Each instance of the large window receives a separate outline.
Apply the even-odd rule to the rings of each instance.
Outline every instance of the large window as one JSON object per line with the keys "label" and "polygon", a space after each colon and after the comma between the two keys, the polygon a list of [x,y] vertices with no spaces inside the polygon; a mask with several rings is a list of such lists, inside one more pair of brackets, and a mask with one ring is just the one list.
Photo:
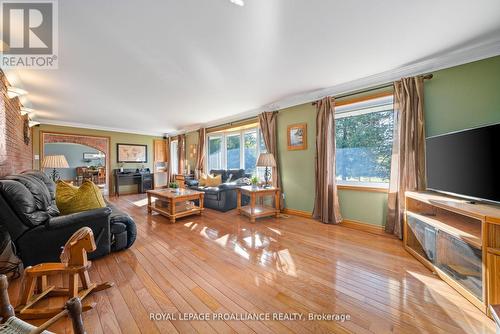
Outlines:
{"label": "large window", "polygon": [[362,185],[380,187],[387,187],[389,182],[393,137],[394,114],[392,96],[389,96],[336,107],[335,117],[336,121],[336,177],[339,185]]}
{"label": "large window", "polygon": [[252,129],[244,132],[244,158],[245,156],[244,163],[244,168],[247,173],[255,174],[255,166],[258,158],[257,154],[258,150],[257,143],[258,138],[258,133],[257,129]]}
{"label": "large window", "polygon": [[172,168],[171,174],[178,174],[178,153],[177,155],[178,141],[176,140],[170,142],[170,156]]}
{"label": "large window", "polygon": [[226,134],[226,165],[227,169],[239,169],[241,161],[241,137],[240,133]]}
{"label": "large window", "polygon": [[223,139],[222,135],[217,135],[213,136],[208,136],[208,163],[209,169],[221,169],[223,165],[222,146],[222,139]]}
{"label": "large window", "polygon": [[208,148],[207,170],[220,169],[245,169],[245,172],[253,175],[257,175],[256,164],[258,157],[261,152],[265,152],[265,148],[260,131],[256,125],[246,127],[237,129],[231,129],[224,131],[212,133],[207,136]]}

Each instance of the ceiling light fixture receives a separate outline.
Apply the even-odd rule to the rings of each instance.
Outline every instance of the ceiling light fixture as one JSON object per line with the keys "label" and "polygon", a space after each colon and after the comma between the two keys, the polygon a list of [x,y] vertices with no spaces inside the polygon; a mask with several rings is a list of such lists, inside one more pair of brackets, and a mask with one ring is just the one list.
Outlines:
{"label": "ceiling light fixture", "polygon": [[21,107],[20,110],[21,115],[28,115],[33,114],[35,110],[31,108],[25,107]]}
{"label": "ceiling light fixture", "polygon": [[238,6],[244,7],[243,6],[245,5],[244,0],[230,0],[230,2]]}
{"label": "ceiling light fixture", "polygon": [[25,95],[28,93],[27,91],[20,88],[18,88],[10,86],[7,90],[7,94],[10,99],[21,96]]}

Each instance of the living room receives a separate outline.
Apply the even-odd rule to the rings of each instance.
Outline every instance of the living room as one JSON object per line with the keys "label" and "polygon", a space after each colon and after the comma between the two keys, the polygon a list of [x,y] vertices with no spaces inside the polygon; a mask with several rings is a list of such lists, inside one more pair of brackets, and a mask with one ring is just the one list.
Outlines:
{"label": "living room", "polygon": [[494,333],[500,329],[500,182],[497,171],[500,140],[500,4],[496,1],[389,2],[220,0],[206,1],[43,1],[38,2],[2,1],[0,112],[0,333],[29,333],[36,329],[57,333]]}

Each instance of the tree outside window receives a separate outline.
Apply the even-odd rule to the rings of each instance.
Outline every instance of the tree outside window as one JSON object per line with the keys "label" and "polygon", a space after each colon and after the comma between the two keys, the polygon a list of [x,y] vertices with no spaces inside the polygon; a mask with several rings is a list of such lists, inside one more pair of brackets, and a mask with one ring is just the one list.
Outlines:
{"label": "tree outside window", "polygon": [[[348,184],[365,183],[386,186],[389,182],[393,140],[394,113],[391,104],[383,108],[368,108],[365,110],[357,110],[353,112],[347,112],[336,116],[336,177],[339,184]],[[376,109],[372,113],[370,109]]]}

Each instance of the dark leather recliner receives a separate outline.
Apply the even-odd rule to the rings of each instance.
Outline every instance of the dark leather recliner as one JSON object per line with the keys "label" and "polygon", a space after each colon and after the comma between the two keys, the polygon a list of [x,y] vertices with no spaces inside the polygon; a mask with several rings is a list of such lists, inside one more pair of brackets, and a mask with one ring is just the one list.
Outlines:
{"label": "dark leather recliner", "polygon": [[68,215],[61,216],[55,204],[55,184],[41,171],[29,171],[21,174],[4,177],[0,182],[0,224],[6,228],[16,248],[17,254],[21,259],[25,267],[44,262],[58,262],[61,249],[72,234],[80,228],[86,226],[90,227],[94,233],[97,249],[88,255],[91,259],[103,256],[113,251],[130,247],[136,239],[136,226],[132,219],[112,206]]}
{"label": "dark leather recliner", "polygon": [[[236,181],[244,177],[248,178],[252,175],[246,174],[243,169],[231,169],[229,170],[211,170],[209,174],[216,175],[221,175],[222,184],[216,187],[203,187],[198,185],[198,181],[187,182],[188,188],[195,190],[202,191],[205,193],[204,198],[204,207],[213,209],[224,212],[235,209],[237,205],[237,193],[236,189],[240,186],[245,184],[239,183]],[[249,201],[248,196],[244,195],[242,198],[242,205],[247,205]]]}

